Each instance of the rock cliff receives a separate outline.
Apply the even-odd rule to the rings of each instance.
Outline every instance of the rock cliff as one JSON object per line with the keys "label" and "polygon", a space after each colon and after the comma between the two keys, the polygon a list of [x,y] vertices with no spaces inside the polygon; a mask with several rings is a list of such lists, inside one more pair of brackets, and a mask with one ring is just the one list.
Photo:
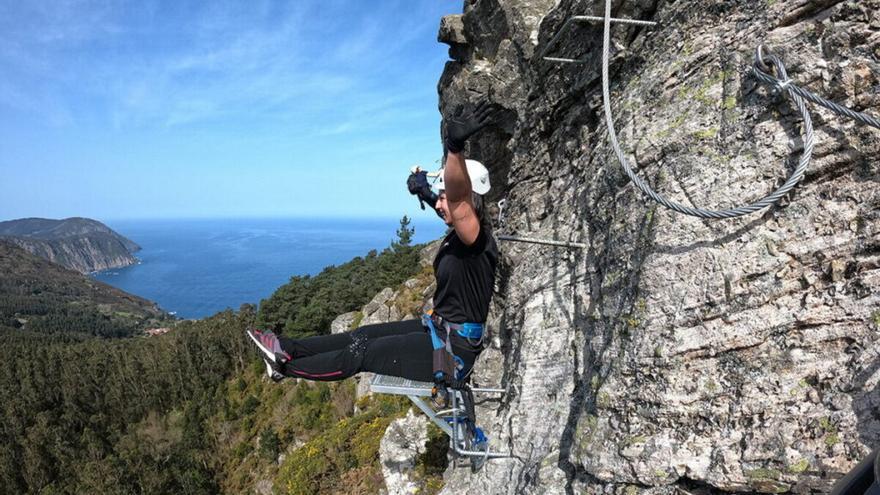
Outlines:
{"label": "rock cliff", "polygon": [[[811,105],[818,145],[804,181],[779,206],[737,220],[710,221],[687,217],[659,208],[632,187],[610,150],[601,107],[601,24],[580,24],[563,34],[550,55],[585,59],[583,65],[544,62],[539,55],[570,15],[602,14],[602,3],[565,0],[467,0],[463,15],[444,17],[439,40],[450,45],[450,57],[438,87],[442,114],[486,98],[504,108],[502,122],[473,139],[466,154],[487,164],[492,174],[491,202],[507,198],[501,232],[585,243],[587,249],[571,250],[528,244],[502,244],[503,261],[491,316],[492,346],[481,359],[475,381],[509,388],[503,402],[482,404],[477,413],[498,448],[513,450],[517,458],[490,462],[479,474],[449,468],[444,493],[606,493],[823,492],[880,441],[876,384],[880,378],[880,134]],[[612,27],[611,100],[624,150],[648,184],[679,202],[718,210],[760,199],[789,174],[802,148],[800,118],[790,104],[755,81],[749,72],[756,44],[765,43],[784,60],[793,81],[847,106],[880,114],[880,0],[686,1],[615,1],[613,16],[658,21],[658,27]]]}
{"label": "rock cliff", "polygon": [[0,222],[0,239],[15,244],[33,254],[70,269],[85,273],[127,266],[137,263],[137,259],[131,254],[141,249],[138,245],[117,233],[102,223],[87,218],[71,218],[60,220],[36,218],[28,218],[16,220]]}

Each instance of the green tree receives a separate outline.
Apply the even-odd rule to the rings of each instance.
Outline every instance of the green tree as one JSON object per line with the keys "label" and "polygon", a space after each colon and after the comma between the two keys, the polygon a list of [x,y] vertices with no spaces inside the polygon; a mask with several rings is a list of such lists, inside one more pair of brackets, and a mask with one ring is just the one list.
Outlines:
{"label": "green tree", "polygon": [[400,221],[400,227],[397,231],[398,240],[391,245],[396,249],[400,247],[410,247],[415,230],[416,229],[410,227],[411,220],[405,214]]}

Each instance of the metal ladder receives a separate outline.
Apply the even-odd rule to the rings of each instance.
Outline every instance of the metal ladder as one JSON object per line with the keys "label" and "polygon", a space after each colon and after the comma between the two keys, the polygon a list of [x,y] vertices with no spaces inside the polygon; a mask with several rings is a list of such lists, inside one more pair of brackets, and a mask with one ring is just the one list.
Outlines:
{"label": "metal ladder", "polygon": [[[447,409],[435,409],[431,400],[434,384],[429,382],[422,382],[410,380],[404,378],[377,374],[372,380],[370,385],[372,393],[381,393],[406,396],[439,428],[450,437],[450,449],[456,456],[470,459],[472,470],[477,471],[488,459],[513,457],[510,453],[491,452],[487,440],[482,450],[475,450],[478,448],[469,434],[465,422],[467,418],[463,395],[460,390],[450,390],[451,407]],[[495,388],[469,388],[473,393],[488,394],[502,394],[506,390]]]}

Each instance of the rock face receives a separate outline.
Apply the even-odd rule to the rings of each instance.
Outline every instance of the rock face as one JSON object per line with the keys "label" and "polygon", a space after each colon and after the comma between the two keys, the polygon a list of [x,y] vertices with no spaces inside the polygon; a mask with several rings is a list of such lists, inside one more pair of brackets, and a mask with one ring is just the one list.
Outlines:
{"label": "rock face", "polygon": [[423,414],[415,415],[411,408],[406,417],[395,420],[389,425],[380,443],[379,454],[384,479],[388,495],[409,495],[418,493],[421,487],[419,483],[412,478],[414,468],[420,454],[424,453],[426,443],[428,439],[427,426],[428,420]]}
{"label": "rock face", "polygon": [[[585,243],[588,249],[571,250],[527,244],[502,244],[503,260],[490,323],[494,336],[475,373],[477,383],[502,384],[510,391],[502,402],[481,404],[477,413],[495,448],[512,450],[517,459],[491,461],[477,474],[450,468],[444,493],[540,493],[823,492],[880,441],[876,385],[880,377],[880,133],[811,105],[817,146],[805,179],[780,206],[736,220],[708,221],[680,215],[657,206],[631,186],[609,148],[601,105],[601,25],[574,25],[549,55],[586,59],[588,63],[563,65],[542,60],[539,55],[570,15],[601,14],[602,3],[561,0],[477,0],[465,2],[465,14],[444,19],[439,38],[452,47],[439,87],[443,114],[485,98],[504,107],[502,121],[473,138],[466,153],[491,168],[493,187],[489,201],[507,198],[502,232]],[[793,81],[842,104],[880,114],[880,0],[830,1],[826,0],[673,2],[641,0],[615,2],[613,16],[658,21],[658,28],[614,25],[611,89],[618,134],[637,172],[656,190],[683,204],[718,209],[749,203],[767,194],[794,166],[802,146],[799,116],[790,104],[756,82],[748,72],[757,43],[766,43],[784,62]]]}
{"label": "rock face", "polygon": [[130,240],[120,235],[105,225],[94,220],[82,218],[70,218],[62,220],[55,220],[36,218],[13,220],[0,223],[0,238],[16,245],[35,255],[68,268],[84,273],[128,266],[138,262],[133,253],[141,248]]}

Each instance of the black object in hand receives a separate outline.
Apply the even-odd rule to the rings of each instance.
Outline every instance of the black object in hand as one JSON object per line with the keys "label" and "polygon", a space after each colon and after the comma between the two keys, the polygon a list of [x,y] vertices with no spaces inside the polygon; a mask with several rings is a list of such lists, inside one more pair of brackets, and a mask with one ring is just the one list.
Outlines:
{"label": "black object in hand", "polygon": [[445,140],[445,144],[449,152],[458,153],[462,151],[468,138],[483,128],[494,122],[497,108],[485,101],[481,101],[471,112],[466,112],[459,116],[449,118],[444,120]]}
{"label": "black object in hand", "polygon": [[425,209],[424,203],[428,203],[431,208],[435,208],[438,195],[432,191],[427,179],[427,171],[418,171],[410,174],[407,180],[407,186],[410,193],[417,196],[419,200],[421,209]]}

